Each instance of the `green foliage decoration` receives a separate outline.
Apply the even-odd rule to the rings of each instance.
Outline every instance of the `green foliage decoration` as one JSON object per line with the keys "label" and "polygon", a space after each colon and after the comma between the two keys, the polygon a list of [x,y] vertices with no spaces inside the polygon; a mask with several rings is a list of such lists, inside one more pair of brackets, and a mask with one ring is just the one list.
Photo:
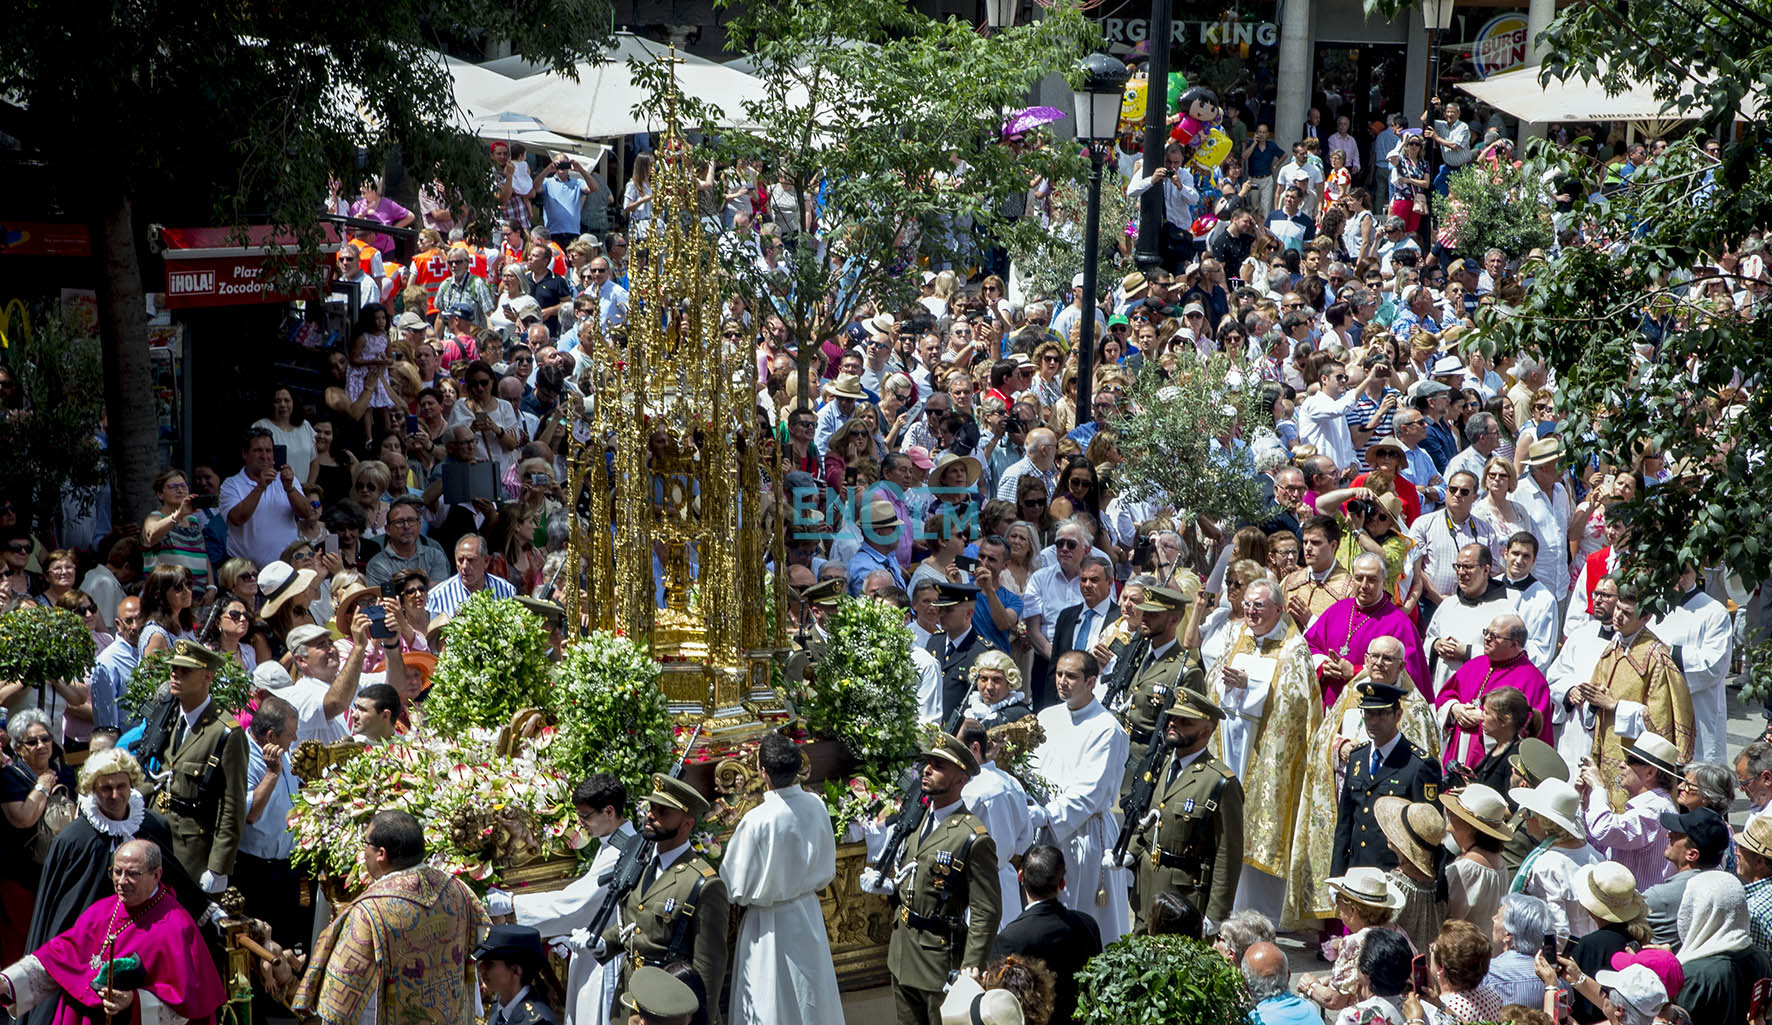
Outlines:
{"label": "green foliage decoration", "polygon": [[[159,650],[141,660],[133,671],[120,703],[129,714],[144,714],[161,687],[169,682],[171,673],[170,660],[172,656],[170,650]],[[227,654],[223,656],[223,666],[214,674],[211,684],[211,699],[217,708],[233,714],[245,708],[253,692],[251,678],[235,655]]]}
{"label": "green foliage decoration", "polygon": [[91,634],[78,615],[70,611],[30,602],[0,616],[0,679],[21,682],[28,686],[46,689],[53,681],[68,682],[84,678],[91,671],[96,655],[96,646]]}
{"label": "green foliage decoration", "polygon": [[596,772],[608,772],[620,778],[631,794],[644,793],[653,773],[668,771],[674,751],[668,702],[659,684],[661,669],[645,649],[625,636],[598,631],[574,643],[551,670],[550,706],[557,727],[547,748],[550,763],[574,783]]}
{"label": "green foliage decoration", "polygon": [[429,730],[445,735],[473,727],[495,727],[506,725],[516,711],[530,707],[544,709],[551,707],[549,647],[549,633],[544,621],[514,600],[497,598],[489,589],[475,593],[458,610],[445,629],[446,644],[437,662],[431,690],[425,704],[425,721]]}
{"label": "green foliage decoration", "polygon": [[1260,491],[1244,448],[1234,457],[1214,449],[1214,439],[1229,434],[1233,429],[1264,423],[1260,381],[1238,369],[1224,354],[1213,354],[1203,362],[1184,356],[1166,380],[1152,363],[1146,363],[1129,390],[1130,412],[1116,422],[1124,461],[1120,468],[1122,491],[1132,497],[1169,503],[1193,515],[1204,515],[1224,523],[1251,520],[1261,507]]}
{"label": "green foliage decoration", "polygon": [[1555,241],[1550,212],[1538,200],[1542,181],[1523,164],[1517,168],[1511,165],[1495,166],[1480,160],[1471,162],[1449,178],[1449,196],[1432,195],[1436,222],[1451,252],[1478,257],[1492,247],[1516,259],[1535,249],[1548,249]]}
{"label": "green foliage decoration", "polygon": [[1113,943],[1091,960],[1076,976],[1079,990],[1076,1020],[1080,1025],[1169,1025],[1183,1021],[1191,1025],[1244,1025],[1248,1020],[1246,987],[1238,969],[1208,945],[1179,935],[1152,936],[1133,934]]}
{"label": "green foliage decoration", "polygon": [[844,598],[827,619],[828,638],[823,659],[816,663],[797,707],[812,734],[841,741],[856,763],[856,775],[876,779],[891,778],[902,761],[917,751],[920,739],[916,699],[916,673],[906,653],[912,640],[901,610],[883,601]]}

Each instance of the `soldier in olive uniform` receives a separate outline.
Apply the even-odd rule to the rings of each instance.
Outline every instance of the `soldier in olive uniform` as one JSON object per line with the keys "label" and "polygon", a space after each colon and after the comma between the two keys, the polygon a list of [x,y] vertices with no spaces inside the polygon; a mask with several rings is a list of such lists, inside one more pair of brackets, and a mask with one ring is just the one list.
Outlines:
{"label": "soldier in olive uniform", "polygon": [[1411,801],[1437,802],[1442,777],[1440,761],[1427,755],[1400,733],[1401,701],[1405,692],[1397,686],[1371,681],[1358,684],[1365,728],[1370,740],[1349,753],[1344,783],[1339,797],[1331,875],[1342,876],[1352,867],[1395,868],[1398,862],[1377,822],[1375,810],[1378,797],[1400,796]]}
{"label": "soldier in olive uniform", "polygon": [[789,659],[788,679],[796,681],[803,679],[824,656],[828,639],[824,625],[826,618],[846,594],[843,581],[833,578],[807,586],[797,591],[790,589],[789,602],[800,604],[799,624],[789,636],[795,650]]}
{"label": "soldier in olive uniform", "polygon": [[1151,809],[1127,850],[1136,859],[1138,900],[1134,904],[1136,929],[1142,930],[1151,899],[1163,891],[1174,891],[1187,898],[1207,916],[1220,923],[1230,915],[1243,863],[1243,788],[1231,769],[1208,751],[1209,740],[1224,712],[1198,691],[1184,690],[1176,697],[1168,715],[1162,741],[1170,750],[1158,767],[1158,779]]}
{"label": "soldier in olive uniform", "polygon": [[[643,825],[643,836],[657,845],[654,857],[622,908],[622,921],[636,926],[626,941],[623,962],[626,973],[645,965],[661,967],[677,960],[692,963],[708,994],[708,1022],[717,1025],[727,961],[728,893],[716,870],[688,846],[695,822],[709,812],[708,801],[687,782],[657,773]],[[613,924],[603,933],[603,942],[613,949],[620,941],[621,927]]]}
{"label": "soldier in olive uniform", "polygon": [[939,630],[931,635],[925,647],[940,663],[942,678],[941,692],[942,718],[946,731],[952,733],[958,726],[956,715],[963,707],[972,688],[969,672],[976,657],[984,651],[998,650],[993,642],[972,628],[973,616],[979,588],[974,584],[945,582],[938,585],[938,594],[932,605],[940,610]]}
{"label": "soldier in olive uniform", "polygon": [[215,706],[209,697],[212,680],[224,657],[189,639],[175,643],[169,665],[173,702],[164,710],[169,719],[158,722],[165,744],[149,754],[165,769],[158,782],[155,806],[168,820],[176,859],[207,893],[221,893],[234,866],[248,806],[246,786],[248,754],[246,735],[236,720]]}
{"label": "soldier in olive uniform", "polygon": [[1162,741],[1154,732],[1162,712],[1171,706],[1182,688],[1205,693],[1205,679],[1198,653],[1186,649],[1176,634],[1198,589],[1191,581],[1177,581],[1178,586],[1153,586],[1146,589],[1145,598],[1136,606],[1144,615],[1139,629],[1146,644],[1130,685],[1128,703],[1120,718],[1131,736],[1120,794],[1121,802],[1129,795],[1136,773],[1151,743]]}
{"label": "soldier in olive uniform", "polygon": [[487,937],[472,951],[482,983],[492,992],[495,1001],[487,1009],[487,1025],[558,1025],[558,1015],[548,1002],[564,996],[548,964],[548,956],[539,931],[532,927],[509,924],[492,925]]}
{"label": "soldier in olive uniform", "polygon": [[922,771],[922,788],[930,803],[920,830],[905,839],[894,878],[895,921],[887,955],[899,1025],[941,1025],[940,1008],[949,973],[960,968],[984,968],[1002,914],[997,852],[984,823],[969,812],[960,797],[965,783],[981,771],[975,755],[954,737],[943,733],[928,752]]}

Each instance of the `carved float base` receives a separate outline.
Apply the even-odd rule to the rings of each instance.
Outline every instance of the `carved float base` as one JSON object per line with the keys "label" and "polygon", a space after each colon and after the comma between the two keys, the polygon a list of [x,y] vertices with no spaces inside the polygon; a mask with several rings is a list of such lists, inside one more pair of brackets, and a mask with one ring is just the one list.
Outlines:
{"label": "carved float base", "polygon": [[836,855],[837,872],[833,882],[819,896],[840,989],[849,992],[887,985],[890,981],[887,965],[887,948],[892,927],[891,907],[885,897],[864,892],[859,888],[859,876],[866,863],[867,850],[865,843],[838,844]]}

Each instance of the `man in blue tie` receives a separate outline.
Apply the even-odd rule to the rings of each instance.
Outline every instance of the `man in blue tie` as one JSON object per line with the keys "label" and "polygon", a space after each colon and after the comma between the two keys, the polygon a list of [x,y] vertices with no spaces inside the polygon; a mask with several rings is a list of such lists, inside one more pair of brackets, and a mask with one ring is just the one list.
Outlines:
{"label": "man in blue tie", "polygon": [[[1401,704],[1405,692],[1399,686],[1367,680],[1357,684],[1368,742],[1351,751],[1339,799],[1331,875],[1340,877],[1353,867],[1395,868],[1398,862],[1378,824],[1375,809],[1379,797],[1398,796],[1413,801],[1437,802],[1441,781],[1441,763],[1418,748],[1400,732]],[[1393,637],[1373,641],[1376,650],[1385,642],[1398,645]]]}

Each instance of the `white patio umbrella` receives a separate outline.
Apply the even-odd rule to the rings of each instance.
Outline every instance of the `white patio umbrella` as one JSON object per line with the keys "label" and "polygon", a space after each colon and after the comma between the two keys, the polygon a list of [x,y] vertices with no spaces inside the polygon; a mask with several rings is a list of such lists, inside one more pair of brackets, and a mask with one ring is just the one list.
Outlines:
{"label": "white patio umbrella", "polygon": [[[1697,110],[1685,115],[1676,110],[1663,111],[1663,104],[1647,83],[1629,82],[1622,90],[1609,94],[1601,79],[1585,80],[1579,77],[1543,84],[1539,82],[1540,66],[1531,66],[1480,81],[1459,84],[1456,88],[1523,121],[1538,123],[1606,121],[1627,121],[1670,124],[1698,116]],[[1748,113],[1757,110],[1760,101],[1750,92],[1744,105]]]}
{"label": "white patio umbrella", "polygon": [[[631,110],[649,98],[649,93],[632,79],[626,59],[598,63],[582,62],[576,66],[577,81],[550,72],[516,80],[505,91],[486,98],[493,110],[518,112],[535,117],[553,132],[583,138],[604,138],[649,132],[663,127],[659,116],[636,117]],[[711,62],[683,57],[676,69],[677,84],[683,95],[717,104],[725,114],[716,127],[745,127],[742,101],[763,96],[763,82],[749,75]],[[641,39],[630,44],[640,59],[661,59],[668,56],[668,49]]]}

